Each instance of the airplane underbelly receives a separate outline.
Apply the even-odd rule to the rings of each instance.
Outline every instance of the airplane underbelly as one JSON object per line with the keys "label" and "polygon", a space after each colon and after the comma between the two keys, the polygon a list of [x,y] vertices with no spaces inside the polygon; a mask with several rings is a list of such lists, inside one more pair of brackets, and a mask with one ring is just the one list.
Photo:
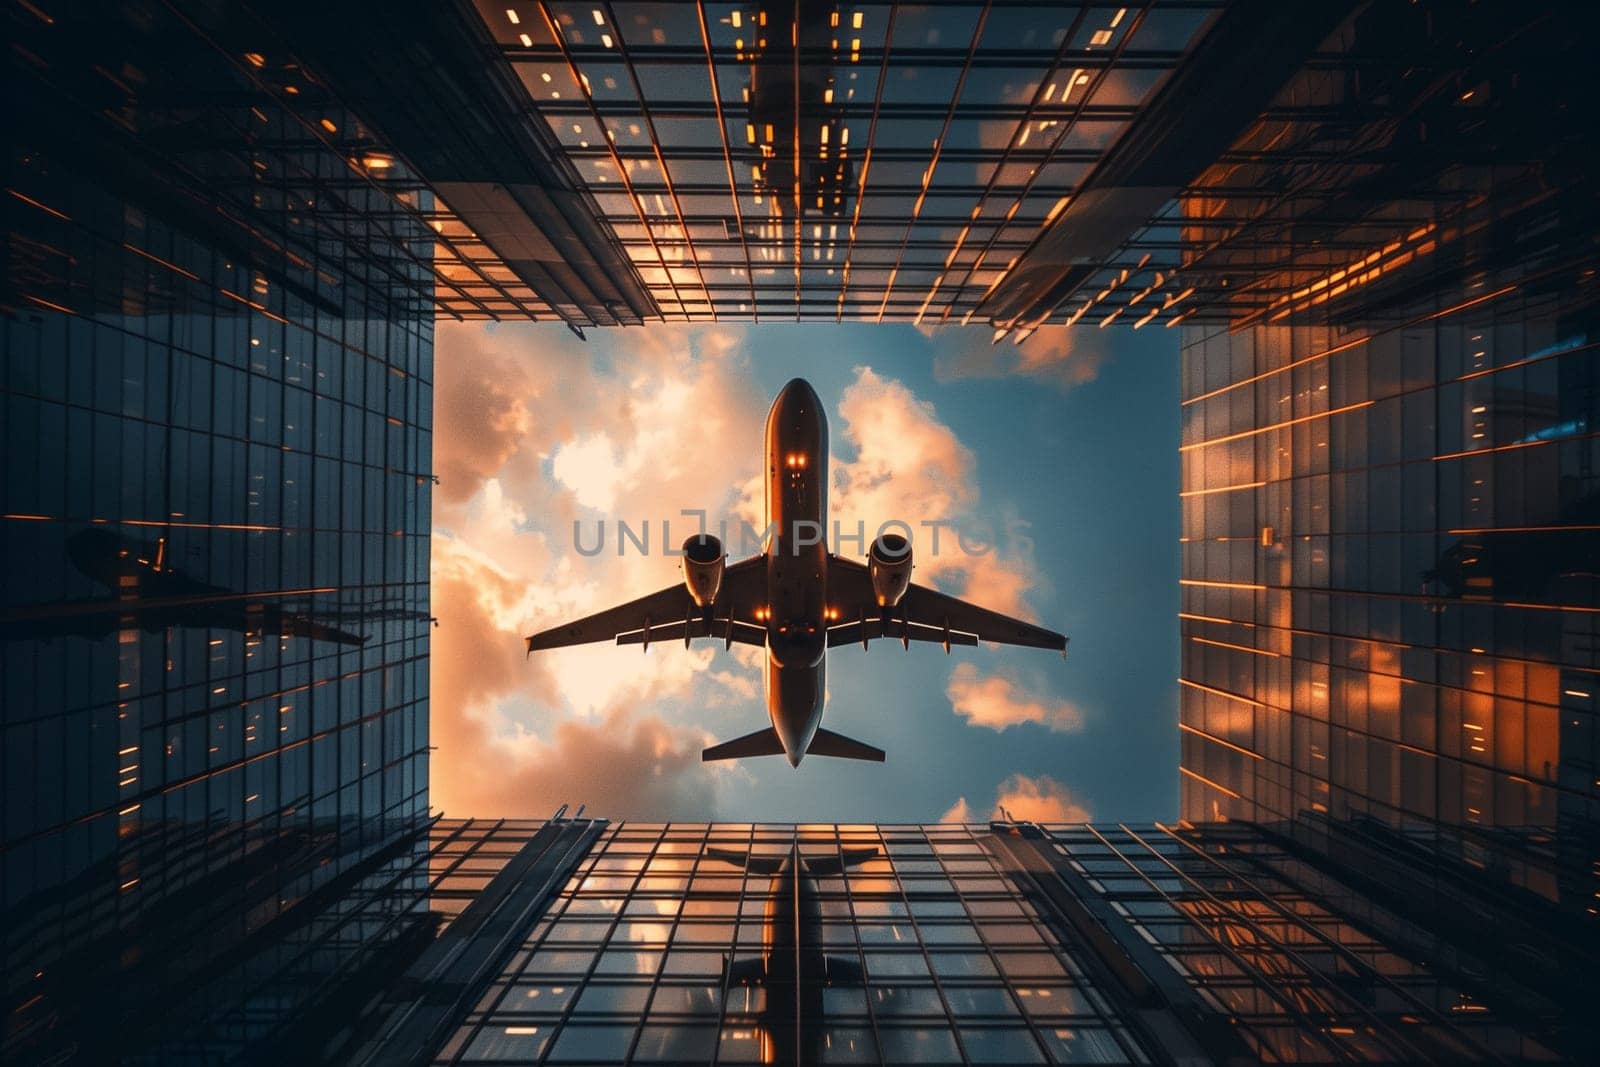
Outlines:
{"label": "airplane underbelly", "polygon": [[787,752],[805,753],[814,736],[822,718],[825,688],[825,665],[819,662],[815,667],[786,667],[769,662],[766,669],[767,699],[770,720]]}

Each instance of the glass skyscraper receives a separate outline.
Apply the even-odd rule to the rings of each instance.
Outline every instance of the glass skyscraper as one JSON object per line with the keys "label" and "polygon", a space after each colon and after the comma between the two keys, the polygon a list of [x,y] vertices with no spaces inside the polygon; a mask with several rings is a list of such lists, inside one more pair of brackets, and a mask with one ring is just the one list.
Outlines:
{"label": "glass skyscraper", "polygon": [[[1450,32],[1506,33],[1504,42],[1449,82],[1414,86],[1395,74],[1354,81],[1334,71],[1306,71],[1285,89],[1276,106],[1365,114],[1345,130],[1350,143],[1373,146],[1358,158],[1319,168],[1292,163],[1327,139],[1326,125],[1305,120],[1264,122],[1203,176],[1182,207],[1206,272],[1249,279],[1221,324],[1183,327],[1182,813],[1191,820],[1240,819],[1288,826],[1309,840],[1373,839],[1451,869],[1477,872],[1588,923],[1595,917],[1600,799],[1595,726],[1600,545],[1595,427],[1600,420],[1592,189],[1571,177],[1595,158],[1592,140],[1567,124],[1571,79],[1536,37],[1512,33],[1529,16],[1498,10],[1450,25]],[[1411,32],[1420,49],[1430,38],[1407,16],[1384,19],[1374,10],[1335,36],[1349,55],[1365,54],[1382,33]],[[1286,190],[1266,206],[1255,189]]]}
{"label": "glass skyscraper", "polygon": [[128,1047],[216,962],[300,921],[301,905],[359,870],[426,818],[432,278],[424,189],[396,176],[381,190],[331,140],[371,138],[338,102],[302,80],[308,107],[285,107],[252,81],[268,71],[258,39],[237,13],[203,27],[164,5],[21,5],[6,12],[8,82],[26,95],[12,100],[5,201],[8,255],[0,407],[6,449],[0,499],[3,552],[3,915],[6,1051],[106,1062],[110,1041]]}
{"label": "glass skyscraper", "polygon": [[522,106],[543,135],[558,143],[578,187],[591,198],[649,294],[649,317],[673,321],[963,321],[1068,200],[1186,53],[1216,11],[1210,3],[1138,7],[977,3],[936,5],[796,3],[483,3],[476,8],[524,91]]}
{"label": "glass skyscraper", "polygon": [[[1140,4],[939,3],[424,2],[391,5],[18,2],[5,13],[10,110],[1,399],[0,895],[6,1062],[925,1063],[1584,1060],[1597,1042],[1583,983],[1600,959],[1600,751],[1595,728],[1600,551],[1595,144],[1585,79],[1597,13],[1578,6],[1174,0]],[[1008,346],[1044,327],[1172,329],[1182,376],[1181,812],[1173,825],[817,826],[434,818],[427,797],[432,334],[435,317],[564,321],[572,330],[669,322],[875,321],[982,326]]]}
{"label": "glass skyscraper", "polygon": [[[1245,823],[1171,826],[628,824],[560,824],[583,836],[584,852],[520,928],[472,938],[500,949],[435,1045],[415,1046],[416,1027],[397,1021],[379,1029],[356,1062],[577,1064],[832,1063],[972,1064],[1549,1060],[1583,1047],[1556,1023],[1553,999],[1511,987],[1489,998],[1405,954],[1425,929],[1374,904],[1365,895]],[[441,823],[434,835],[501,856],[530,838],[530,827],[478,823],[458,832]],[[492,927],[503,907],[472,900],[455,925]],[[437,998],[431,991],[415,994],[414,1012]],[[1456,963],[1469,971],[1483,962],[1466,954]]]}

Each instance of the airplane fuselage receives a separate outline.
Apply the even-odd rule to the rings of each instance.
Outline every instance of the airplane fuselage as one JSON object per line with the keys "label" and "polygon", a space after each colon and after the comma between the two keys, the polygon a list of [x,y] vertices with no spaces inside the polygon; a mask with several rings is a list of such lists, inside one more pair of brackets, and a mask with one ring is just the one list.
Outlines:
{"label": "airplane fuselage", "polygon": [[780,392],[768,416],[765,441],[767,529],[771,532],[766,561],[768,594],[766,609],[767,655],[765,667],[766,704],[772,724],[792,765],[798,765],[816,733],[823,714],[827,623],[828,428],[821,402],[807,382],[795,378]]}
{"label": "airplane fuselage", "polygon": [[772,880],[764,911],[762,955],[766,1001],[759,1021],[770,1063],[819,1063],[821,1058],[824,1011],[823,988],[829,967],[821,946],[822,922],[816,887],[800,867],[798,852],[790,854]]}
{"label": "airplane fuselage", "polygon": [[652,641],[681,639],[687,649],[697,638],[762,647],[768,726],[702,750],[703,762],[784,754],[794,767],[807,755],[883,763],[883,750],[821,726],[825,700],[825,658],[828,647],[894,637],[906,649],[914,642],[974,646],[983,641],[1065,651],[1066,636],[912,582],[910,538],[880,531],[861,562],[830,553],[828,423],[819,397],[806,381],[794,378],[780,391],[768,414],[764,443],[765,540],[762,552],[728,564],[721,539],[702,531],[683,542],[680,582],[623,604],[527,636],[527,653],[607,640],[649,648]]}

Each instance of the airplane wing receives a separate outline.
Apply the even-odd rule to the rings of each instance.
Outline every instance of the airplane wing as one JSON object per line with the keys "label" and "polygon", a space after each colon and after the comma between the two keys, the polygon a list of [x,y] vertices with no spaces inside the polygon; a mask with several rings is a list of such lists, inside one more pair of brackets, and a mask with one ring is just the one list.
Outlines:
{"label": "airplane wing", "polygon": [[724,637],[730,610],[734,624],[733,640],[746,641],[753,636],[746,627],[760,626],[754,612],[765,596],[765,557],[755,556],[726,567],[713,614],[722,625],[713,624],[708,634],[700,620],[700,613],[681,582],[622,605],[528,636],[528,652],[615,639],[620,643],[642,643],[685,637],[686,621],[691,620],[689,637]]}
{"label": "airplane wing", "polygon": [[705,851],[705,855],[740,868],[752,873],[770,876],[778,872],[788,857],[784,855],[759,854],[710,846]]}
{"label": "airplane wing", "polygon": [[859,986],[864,985],[866,981],[865,976],[859,964],[844,957],[836,955],[824,955],[825,982],[830,985]]}
{"label": "airplane wing", "polygon": [[[709,626],[699,617],[689,621],[681,621],[657,626],[653,621],[649,631],[649,643],[682,640],[686,635],[691,638],[713,638],[762,647],[766,645],[767,632],[761,626],[734,620],[730,634],[724,609],[718,606],[719,615]],[[642,629],[617,635],[616,643],[620,645],[645,644],[645,633]]]}
{"label": "airplane wing", "polygon": [[358,634],[316,621],[308,616],[291,614],[282,614],[277,622],[277,628],[280,635],[303,637],[319,641],[333,642],[349,645],[363,645],[369,640],[370,635]]}
{"label": "airplane wing", "polygon": [[[1065,651],[1068,640],[1064,635],[978,606],[912,582],[896,609],[887,629],[888,637],[900,637],[900,621],[937,631],[940,637],[949,630],[951,644],[972,644],[962,634],[980,641]],[[867,565],[835,555],[829,561],[829,599],[842,621],[830,631],[830,646],[834,630],[848,630],[852,641],[863,638],[861,620],[868,620],[866,637],[879,636],[872,632],[879,615]],[[914,640],[930,639],[913,630],[908,636]]]}
{"label": "airplane wing", "polygon": [[803,858],[807,872],[818,877],[839,876],[850,868],[878,857],[880,853],[876,847],[869,846],[862,848],[845,848],[841,856],[810,856]]}
{"label": "airplane wing", "polygon": [[[875,616],[864,619],[836,625],[827,630],[827,644],[829,648],[859,643],[865,645],[868,640],[884,637],[941,644],[945,639],[944,629],[918,623],[893,619],[886,623]],[[952,630],[949,637],[951,645],[976,646],[979,640],[972,634]]]}

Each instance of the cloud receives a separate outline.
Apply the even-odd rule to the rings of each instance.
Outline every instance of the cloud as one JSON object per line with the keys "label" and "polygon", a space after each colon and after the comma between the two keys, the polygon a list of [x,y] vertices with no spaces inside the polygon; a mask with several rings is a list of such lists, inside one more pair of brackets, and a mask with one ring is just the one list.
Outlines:
{"label": "cloud", "polygon": [[[1012,820],[1040,823],[1080,823],[1090,821],[1090,809],[1077,801],[1063,785],[1047,775],[1032,777],[1019,773],[1006,779],[998,786],[994,805],[989,818],[1004,818],[1007,813]],[[961,797],[941,817],[940,821],[950,823],[973,823],[973,811],[965,797]]]}
{"label": "cloud", "polygon": [[985,326],[944,326],[927,331],[933,348],[935,378],[942,382],[971,379],[1025,376],[1064,390],[1093,381],[1108,354],[1107,343],[1102,332],[1083,326],[1043,325],[1020,346],[1008,340],[992,344],[994,330]]}
{"label": "cloud", "polygon": [[939,823],[954,824],[965,824],[975,822],[967,800],[963,795],[939,819]]}
{"label": "cloud", "polygon": [[601,433],[563,444],[555,452],[552,458],[552,473],[555,479],[571,489],[580,505],[609,513],[616,506],[618,490],[626,475],[618,461],[617,450],[607,435]]}
{"label": "cloud", "polygon": [[434,470],[441,480],[435,495],[436,506],[467,502],[524,445],[534,425],[529,400],[537,398],[539,388],[526,362],[479,330],[459,329],[452,331],[441,330],[440,353],[448,358],[440,361],[434,385]]}
{"label": "cloud", "polygon": [[[674,544],[695,529],[681,509],[694,507],[760,524],[762,434],[769,396],[755,384],[741,330],[683,328],[597,337],[577,359],[573,341],[545,327],[440,324],[435,459],[444,482],[434,499],[433,604],[439,619],[432,654],[433,796],[438,807],[458,813],[544,815],[563,802],[586,803],[610,816],[709,817],[720,788],[747,772],[699,763],[708,725],[722,735],[734,716],[760,718],[761,649],[663,646],[643,653],[599,642],[525,660],[522,637],[682,580],[675,561],[662,556],[662,519],[671,519]],[[859,517],[871,533],[883,519],[976,521],[981,504],[975,456],[933,405],[896,379],[859,366],[837,405],[832,511],[848,531]],[[930,529],[916,528],[916,578],[1009,614],[1033,617],[1024,599],[1041,581],[1031,559],[1005,545],[980,557],[962,554],[948,529],[934,554]],[[636,530],[649,521],[652,553],[616,555],[619,518]],[[601,518],[607,520],[605,552],[585,557],[573,545],[574,522],[582,522],[587,547]]]}
{"label": "cloud", "polygon": [[[431,739],[435,748],[430,785],[434,806],[452,813],[509,817],[545,817],[563,802],[585,803],[610,817],[703,818],[714,803],[717,778],[703,770],[698,753],[707,741],[703,732],[670,724],[657,716],[634,717],[630,710],[665,680],[687,677],[682,662],[665,671],[665,656],[640,657],[655,662],[661,677],[633,674],[595,697],[608,702],[594,714],[573,714],[562,709],[585,691],[552,660],[525,660],[513,621],[528,590],[520,582],[450,538],[436,538],[433,587],[442,625],[435,631],[432,662]],[[547,723],[527,710],[535,700],[546,709]]]}
{"label": "cloud", "polygon": [[1091,816],[1089,809],[1077,801],[1063,785],[1047,775],[1032,777],[1018,773],[1001,784],[997,792],[996,809],[1004,809],[1013,819],[1043,823],[1078,823],[1090,821]]}
{"label": "cloud", "polygon": [[737,672],[725,670],[713,672],[708,676],[724,687],[734,700],[752,704],[758,700],[757,680],[759,673],[750,671],[741,666],[741,670]]}
{"label": "cloud", "polygon": [[[598,338],[580,360],[565,337],[534,326],[486,328],[440,325],[435,458],[443,483],[435,496],[432,598],[441,625],[433,634],[431,699],[434,802],[449,811],[486,815],[546,815],[563,801],[585,802],[611,816],[708,817],[724,772],[701,765],[698,750],[710,740],[698,727],[702,708],[756,698],[760,672],[716,648],[659,647],[643,653],[602,642],[525,660],[523,636],[681,580],[675,561],[663,556],[663,520],[671,520],[673,543],[695,528],[680,510],[701,505],[716,515],[760,464],[758,443],[765,409],[750,380],[737,335],[725,330],[665,330],[629,335],[624,358],[609,359],[611,340]],[[651,555],[616,556],[615,522],[624,517],[635,530],[650,525]],[[608,519],[606,552],[585,558],[573,546],[573,522],[583,518],[586,547],[600,518]]]}
{"label": "cloud", "polygon": [[836,492],[833,507],[844,529],[852,529],[857,519],[864,522],[870,536],[884,521],[897,520],[915,523],[925,519],[946,519],[969,510],[977,499],[974,481],[975,458],[950,427],[940,420],[933,405],[916,397],[901,381],[881,376],[868,367],[857,366],[854,381],[843,392],[838,407],[843,436],[856,453],[854,460],[834,463],[833,480]]}
{"label": "cloud", "polygon": [[[842,439],[854,455],[833,459],[833,495],[829,505],[841,532],[849,534],[864,526],[868,542],[884,522],[900,521],[912,526],[914,579],[974,600],[993,610],[1033,620],[1034,614],[1022,598],[1042,581],[1030,559],[1003,543],[1006,523],[994,521],[983,511],[974,455],[933,406],[901,382],[858,365],[853,382],[843,392],[838,407]],[[962,550],[957,531],[965,533],[974,554]],[[924,523],[949,523],[937,530]]]}
{"label": "cloud", "polygon": [[1020,681],[1013,670],[1002,668],[984,677],[971,662],[962,662],[951,672],[946,691],[956,714],[966,719],[970,725],[1000,732],[1012,726],[1034,722],[1058,733],[1082,728],[1083,718],[1078,709],[1068,701],[1035,692]]}
{"label": "cloud", "polygon": [[531,515],[569,539],[573,516],[625,506],[630,523],[674,517],[685,507],[718,507],[760,465],[757,448],[766,407],[751,382],[738,331],[674,327],[595,338],[579,356],[576,342],[544,325],[441,323],[437,335],[434,466],[442,481],[435,498],[439,522],[447,527],[492,478]]}
{"label": "cloud", "polygon": [[[933,571],[934,584],[944,591],[973,601],[987,608],[1031,622],[1038,622],[1037,613],[1024,601],[1024,595],[1039,586],[1043,579],[1029,558],[1001,555],[997,549],[983,555],[970,557],[958,556],[945,557]],[[918,577],[931,577],[925,573]]]}
{"label": "cloud", "polygon": [[434,729],[443,735],[432,760],[431,788],[435,807],[455,815],[492,814],[499,817],[548,817],[561,803],[584,804],[609,818],[702,819],[715,807],[717,778],[703,769],[699,754],[707,739],[702,733],[673,726],[656,716],[633,719],[624,709],[611,709],[599,723],[564,718],[555,725],[549,741],[525,732],[497,736],[488,722],[455,705],[436,718]]}

